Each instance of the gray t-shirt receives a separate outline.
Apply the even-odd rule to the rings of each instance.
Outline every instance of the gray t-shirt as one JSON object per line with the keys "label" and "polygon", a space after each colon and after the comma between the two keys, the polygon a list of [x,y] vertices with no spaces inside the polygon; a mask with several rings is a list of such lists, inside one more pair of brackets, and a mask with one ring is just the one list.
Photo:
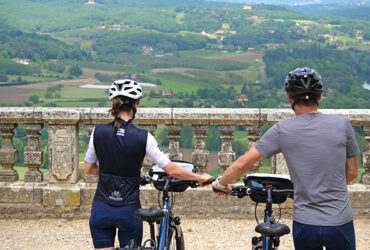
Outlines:
{"label": "gray t-shirt", "polygon": [[346,183],[346,176],[345,171],[346,159],[354,157],[360,153],[360,151],[353,130],[349,120],[342,116],[319,113],[307,113],[299,115],[293,119],[281,120],[266,132],[261,139],[255,146],[260,153],[266,158],[270,158],[272,155],[282,152],[286,160],[294,187],[294,197],[293,220],[305,224],[321,226],[336,226],[341,225],[353,220],[353,214]]}

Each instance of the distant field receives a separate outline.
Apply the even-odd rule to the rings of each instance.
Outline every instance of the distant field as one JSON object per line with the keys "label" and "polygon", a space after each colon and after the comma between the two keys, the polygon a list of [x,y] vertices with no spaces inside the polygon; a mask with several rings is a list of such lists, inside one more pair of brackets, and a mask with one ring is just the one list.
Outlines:
{"label": "distant field", "polygon": [[247,54],[243,55],[227,56],[218,57],[214,57],[213,59],[218,60],[225,60],[238,61],[253,60],[262,58],[262,55],[260,54]]}
{"label": "distant field", "polygon": [[193,70],[197,70],[198,69],[186,68],[158,68],[156,69],[152,69],[152,72],[155,73],[172,72],[179,73],[179,74],[191,77],[196,77],[192,74],[186,72]]}

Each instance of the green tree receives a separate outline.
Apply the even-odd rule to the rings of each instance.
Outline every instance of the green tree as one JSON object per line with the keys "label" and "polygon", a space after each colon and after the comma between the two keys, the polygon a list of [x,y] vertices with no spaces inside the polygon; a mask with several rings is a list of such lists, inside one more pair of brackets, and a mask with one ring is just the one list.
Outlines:
{"label": "green tree", "polygon": [[194,147],[193,141],[194,133],[191,127],[191,125],[187,124],[185,125],[184,125],[182,130],[181,132],[181,136],[179,141],[180,143],[180,147],[183,148],[189,149],[193,149]]}
{"label": "green tree", "polygon": [[74,64],[70,67],[69,72],[72,76],[73,76],[77,77],[81,75],[83,74],[81,73],[83,73],[81,68],[76,64]]}
{"label": "green tree", "polygon": [[219,151],[221,148],[221,142],[220,133],[218,130],[217,126],[213,125],[212,124],[210,128],[207,132],[206,146],[209,151]]}
{"label": "green tree", "polygon": [[9,79],[7,75],[3,73],[0,73],[0,82],[8,82]]}
{"label": "green tree", "polygon": [[39,97],[37,95],[33,95],[29,98],[29,102],[30,101],[35,104],[41,103],[40,102]]}

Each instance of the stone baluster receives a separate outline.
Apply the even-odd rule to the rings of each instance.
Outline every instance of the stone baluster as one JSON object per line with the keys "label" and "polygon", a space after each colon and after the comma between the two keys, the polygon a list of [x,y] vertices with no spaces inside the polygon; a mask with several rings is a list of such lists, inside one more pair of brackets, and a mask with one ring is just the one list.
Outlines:
{"label": "stone baluster", "polygon": [[39,168],[43,161],[43,153],[39,146],[40,131],[43,127],[43,124],[24,124],[24,129],[26,130],[28,139],[28,147],[24,154],[24,163],[27,165],[29,170],[25,173],[24,180],[26,182],[43,182],[43,175]]}
{"label": "stone baluster", "polygon": [[364,126],[362,127],[365,134],[366,146],[365,150],[362,154],[362,163],[365,169],[365,172],[362,174],[361,179],[361,183],[363,184],[370,185],[370,126]]}
{"label": "stone baluster", "polygon": [[169,142],[169,149],[168,154],[169,152],[169,158],[172,160],[182,160],[183,157],[182,152],[179,145],[180,134],[182,130],[182,124],[178,125],[165,125],[168,134]]}
{"label": "stone baluster", "polygon": [[[150,168],[153,163],[153,161],[150,157],[149,155],[146,155],[143,161],[142,168],[142,173],[144,174],[148,173],[148,172]],[[154,133],[157,128],[157,124],[141,124],[140,127],[141,129],[145,129],[146,130],[154,136]]]}
{"label": "stone baluster", "polygon": [[235,154],[232,149],[232,145],[233,133],[235,130],[235,126],[231,125],[219,125],[218,128],[221,134],[220,138],[221,138],[222,143],[221,147],[221,151],[218,152],[218,164],[222,169],[222,171],[224,171],[234,162],[235,158]]}
{"label": "stone baluster", "polygon": [[[260,134],[262,130],[262,126],[258,124],[249,124],[245,125],[245,131],[248,132],[247,137],[249,141],[249,149],[253,147],[256,144],[260,137]],[[262,161],[260,160],[255,163],[248,172],[249,173],[255,173],[259,172],[259,169],[262,163]]]}
{"label": "stone baluster", "polygon": [[1,131],[0,135],[2,138],[2,146],[0,150],[0,165],[2,166],[2,170],[0,172],[0,182],[12,182],[18,180],[18,175],[17,171],[12,168],[16,162],[18,158],[18,151],[14,148],[13,143],[14,129],[19,125],[10,123],[8,124],[0,124],[0,131]]}
{"label": "stone baluster", "polygon": [[[88,183],[97,183],[98,181],[98,176],[91,175],[85,174],[85,182]],[[84,124],[84,127],[88,133],[89,137],[90,137],[93,130],[95,126],[94,124]]]}
{"label": "stone baluster", "polygon": [[195,134],[196,143],[195,144],[195,148],[193,152],[192,153],[192,161],[196,167],[199,174],[200,173],[206,173],[207,171],[207,166],[209,158],[209,153],[207,149],[206,148],[206,142],[207,134],[206,134],[209,128],[209,125],[192,125],[192,128]]}
{"label": "stone baluster", "polygon": [[289,172],[284,155],[282,153],[278,153],[278,154],[272,156],[270,161],[271,163],[271,173],[276,174],[289,174]]}

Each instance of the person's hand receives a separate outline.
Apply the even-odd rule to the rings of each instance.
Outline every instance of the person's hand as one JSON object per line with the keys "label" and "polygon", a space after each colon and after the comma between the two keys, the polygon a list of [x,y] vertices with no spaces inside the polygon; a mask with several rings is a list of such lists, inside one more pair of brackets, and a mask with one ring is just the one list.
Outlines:
{"label": "person's hand", "polygon": [[210,180],[210,179],[214,179],[213,176],[210,175],[206,173],[199,176],[201,177],[198,180],[199,187],[200,186],[205,186],[210,184],[211,183],[203,184],[206,182]]}
{"label": "person's hand", "polygon": [[226,189],[221,188],[217,186],[215,182],[212,183],[212,188],[214,192],[220,195],[225,194],[223,195],[229,196],[231,194],[232,190],[231,186],[228,184]]}

